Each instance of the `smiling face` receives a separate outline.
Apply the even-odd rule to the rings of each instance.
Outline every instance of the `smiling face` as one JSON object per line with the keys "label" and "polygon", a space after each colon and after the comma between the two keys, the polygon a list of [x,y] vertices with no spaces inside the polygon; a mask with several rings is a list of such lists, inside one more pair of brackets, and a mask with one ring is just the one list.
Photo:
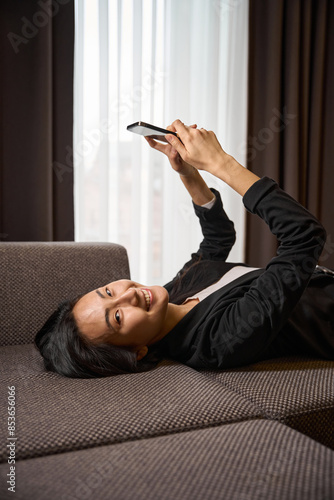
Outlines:
{"label": "smiling face", "polygon": [[147,346],[160,340],[169,331],[166,331],[168,304],[168,293],[165,288],[158,286],[146,287],[130,280],[119,280],[85,294],[74,306],[73,314],[81,334],[88,339],[93,341],[104,335],[106,341],[116,346],[126,347],[137,352],[139,360],[147,353]]}

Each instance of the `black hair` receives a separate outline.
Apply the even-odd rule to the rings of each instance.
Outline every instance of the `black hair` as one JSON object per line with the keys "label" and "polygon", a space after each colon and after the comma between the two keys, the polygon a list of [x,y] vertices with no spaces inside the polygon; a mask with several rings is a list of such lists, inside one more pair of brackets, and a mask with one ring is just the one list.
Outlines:
{"label": "black hair", "polygon": [[[82,294],[71,300],[63,301],[47,320],[35,337],[35,344],[44,359],[44,364],[46,369],[68,377],[85,378],[103,377],[113,375],[128,373],[136,373],[151,370],[165,357],[161,351],[159,342],[148,347],[148,353],[138,362],[136,352],[108,343],[105,336],[90,341],[80,333],[73,314],[73,309],[75,305],[84,294]],[[174,285],[169,293],[169,301],[179,305],[188,297],[190,292],[195,293],[201,289],[201,284],[207,268],[199,265],[202,261],[202,255],[200,255],[195,262],[187,263],[174,279]]]}
{"label": "black hair", "polygon": [[112,375],[147,371],[155,367],[163,359],[153,345],[142,359],[138,362],[136,353],[127,349],[112,345],[104,340],[100,343],[93,343],[81,335],[73,314],[73,309],[75,305],[82,296],[82,294],[74,299],[63,301],[47,320],[35,337],[35,344],[43,357],[46,369],[68,377],[85,378],[103,377]]}

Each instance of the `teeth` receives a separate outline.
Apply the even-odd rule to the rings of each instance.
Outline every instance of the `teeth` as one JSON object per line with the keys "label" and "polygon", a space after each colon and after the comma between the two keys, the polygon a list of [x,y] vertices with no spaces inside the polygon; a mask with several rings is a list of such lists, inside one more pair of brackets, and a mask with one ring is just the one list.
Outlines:
{"label": "teeth", "polygon": [[145,290],[142,290],[145,298],[147,309],[148,310],[150,306],[150,297],[149,293]]}

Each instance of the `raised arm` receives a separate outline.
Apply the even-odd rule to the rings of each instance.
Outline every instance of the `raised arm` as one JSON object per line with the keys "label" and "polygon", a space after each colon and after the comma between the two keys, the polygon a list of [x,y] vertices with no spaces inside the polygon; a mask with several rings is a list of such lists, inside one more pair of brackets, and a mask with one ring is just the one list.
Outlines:
{"label": "raised arm", "polygon": [[197,169],[206,171],[210,173],[223,181],[242,196],[260,178],[242,166],[231,156],[223,150],[214,133],[210,131],[185,126],[180,120],[176,120],[172,125],[173,129],[178,133],[181,141],[173,135],[167,135],[166,137],[169,142],[185,162],[190,164]]}
{"label": "raised arm", "polygon": [[[214,329],[207,325],[203,325],[211,339],[211,351],[215,360],[214,366],[225,367],[239,366],[265,358],[272,343],[280,333],[294,308],[300,299],[307,285],[321,253],[326,237],[326,232],[317,219],[286,193],[271,179],[264,177],[249,188],[243,199],[244,205],[250,212],[259,216],[267,223],[271,231],[278,239],[280,243],[276,256],[272,258],[261,275],[253,281],[243,296],[234,300],[221,316]],[[210,361],[202,358],[204,366],[210,365]],[[201,352],[205,352],[205,346]]]}
{"label": "raised arm", "polygon": [[[196,168],[183,160],[175,148],[168,144],[163,144],[149,138],[145,138],[151,147],[161,152],[167,156],[173,169],[179,174],[180,178],[190,195],[193,201],[195,213],[199,219],[203,235],[203,239],[197,252],[192,254],[191,260],[185,264],[184,268],[180,272],[182,273],[200,258],[207,260],[218,260],[225,261],[235,241],[235,232],[233,222],[229,219],[224,210],[220,196],[218,192],[210,189]],[[213,206],[209,209],[202,207],[213,200],[215,200]],[[169,126],[168,130],[175,131],[174,126]],[[197,125],[193,125],[190,129],[195,129]]]}
{"label": "raised arm", "polygon": [[261,179],[247,170],[223,151],[213,132],[202,130],[193,131],[178,121],[173,123],[182,143],[172,135],[167,137],[185,161],[191,162],[196,168],[208,171],[225,182],[242,196],[245,207],[250,212],[262,218],[280,243],[276,256],[270,260],[263,273],[244,288],[222,290],[221,294],[226,293],[226,302],[228,306],[217,312],[216,321],[204,318],[201,327],[204,333],[201,337],[195,352],[186,361],[192,367],[221,367],[238,366],[259,360],[281,330],[306,287],[319,258],[326,239],[326,232],[318,220],[308,211],[286,193],[272,180],[265,177]]}

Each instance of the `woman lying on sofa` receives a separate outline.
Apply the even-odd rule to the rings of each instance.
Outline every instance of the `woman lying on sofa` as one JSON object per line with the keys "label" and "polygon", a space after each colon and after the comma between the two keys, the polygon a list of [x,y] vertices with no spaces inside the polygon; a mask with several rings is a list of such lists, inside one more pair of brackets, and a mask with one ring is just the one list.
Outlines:
{"label": "woman lying on sofa", "polygon": [[[316,265],[326,239],[325,231],[317,219],[267,177],[260,178],[240,165],[235,159],[225,153],[213,132],[186,126],[177,119],[168,130],[176,131],[181,141],[175,135],[167,135],[168,144],[162,144],[147,138],[150,146],[167,155],[172,167],[180,176],[193,201],[195,213],[199,219],[204,238],[198,250],[170,283],[164,286],[145,286],[129,280],[122,280],[106,284],[86,294],[62,303],[36,335],[35,342],[43,357],[46,368],[69,377],[98,377],[121,373],[145,371],[154,367],[162,358],[170,358],[194,368],[222,369],[240,366],[275,357],[290,355],[310,355],[334,360],[334,272]],[[234,224],[225,214],[219,192],[208,187],[198,171],[207,171],[224,182],[241,195],[246,209],[262,218],[280,242],[277,254],[264,269],[255,269],[243,264],[225,263],[235,240]]]}

